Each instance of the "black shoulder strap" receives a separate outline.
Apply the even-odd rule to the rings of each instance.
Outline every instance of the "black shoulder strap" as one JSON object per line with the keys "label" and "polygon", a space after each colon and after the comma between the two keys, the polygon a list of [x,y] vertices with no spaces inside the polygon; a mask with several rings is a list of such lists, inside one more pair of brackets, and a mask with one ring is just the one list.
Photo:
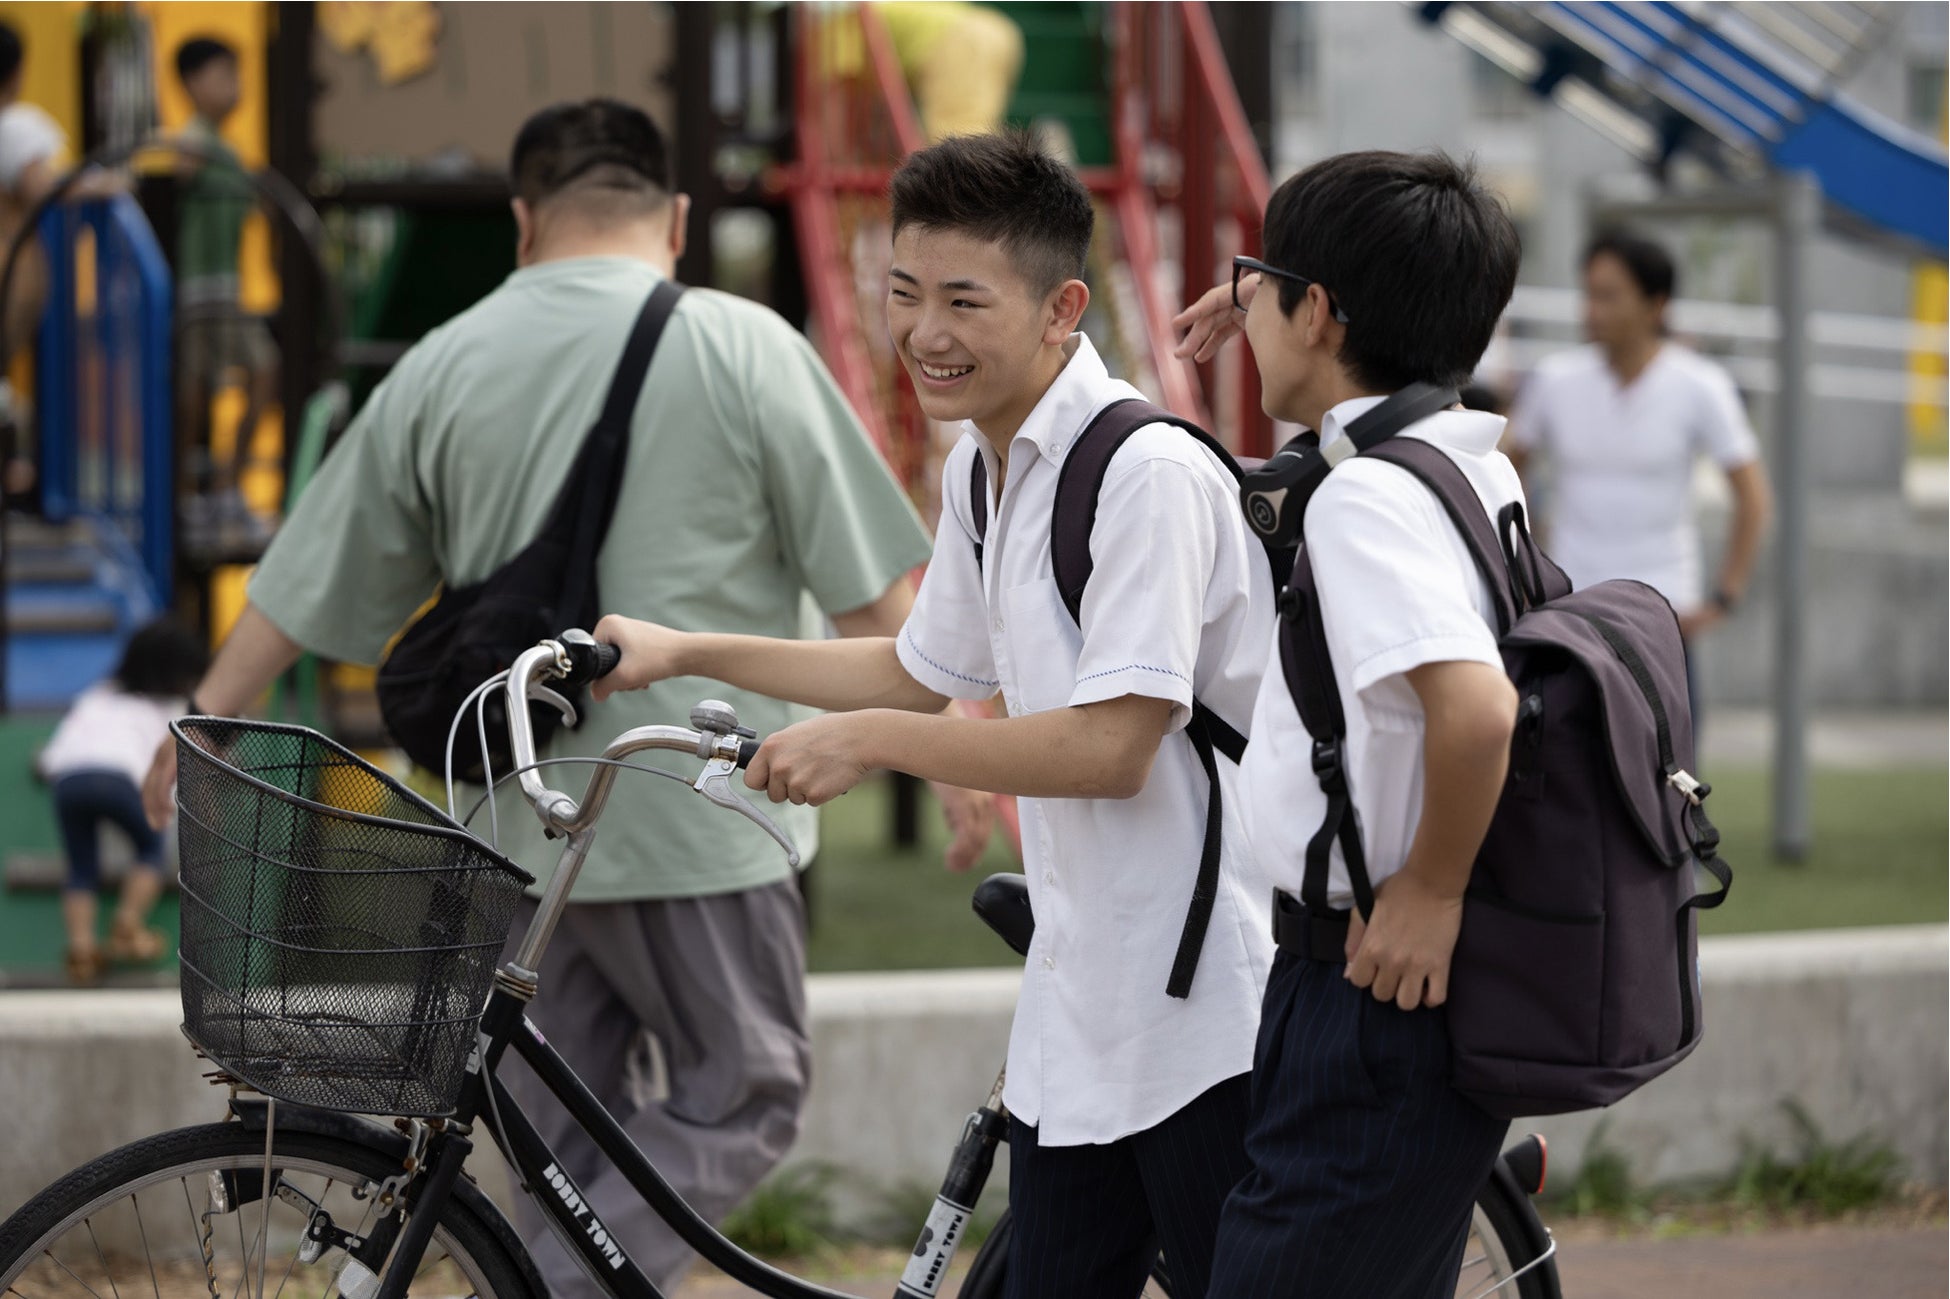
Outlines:
{"label": "black shoulder strap", "polygon": [[[1051,540],[1052,577],[1071,616],[1080,626],[1082,598],[1095,564],[1090,543],[1103,483],[1117,450],[1142,427],[1163,422],[1183,430],[1211,449],[1237,480],[1241,473],[1231,454],[1204,429],[1142,399],[1129,398],[1106,405],[1076,439],[1061,466],[1052,509]],[[1247,742],[1240,732],[1195,697],[1186,732],[1208,780],[1208,806],[1199,867],[1167,987],[1168,996],[1187,998],[1217,895],[1222,841],[1223,803],[1216,755],[1222,753],[1235,764],[1243,758]]]}
{"label": "black shoulder strap", "polygon": [[1128,398],[1106,405],[1076,438],[1060,469],[1052,512],[1051,545],[1052,576],[1073,619],[1079,621],[1082,598],[1094,565],[1090,544],[1102,486],[1114,454],[1140,428],[1161,422],[1180,428],[1211,449],[1237,480],[1241,473],[1231,454],[1202,428],[1142,399]]}
{"label": "black shoulder strap", "polygon": [[973,530],[975,556],[979,571],[983,565],[988,509],[988,480],[985,461],[978,447],[972,458],[969,489],[970,495],[971,522]]}
{"label": "black shoulder strap", "polygon": [[564,600],[561,606],[568,616],[577,616],[594,585],[595,562],[617,506],[635,409],[656,349],[684,287],[666,279],[659,282],[642,307],[617,364],[600,415],[586,437],[544,531],[567,537],[570,546],[564,571]]}

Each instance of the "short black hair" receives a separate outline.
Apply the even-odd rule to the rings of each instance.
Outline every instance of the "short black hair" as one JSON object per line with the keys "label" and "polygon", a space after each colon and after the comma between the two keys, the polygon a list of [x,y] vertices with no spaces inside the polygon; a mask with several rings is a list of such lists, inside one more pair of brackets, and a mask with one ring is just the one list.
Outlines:
{"label": "short black hair", "polygon": [[[1395,391],[1417,381],[1458,388],[1470,379],[1515,288],[1522,241],[1502,201],[1479,182],[1472,167],[1438,152],[1367,151],[1336,155],[1310,166],[1282,184],[1269,201],[1263,228],[1267,263],[1317,281],[1348,319],[1339,359],[1355,380],[1373,391]],[[1289,316],[1303,299],[1303,285],[1280,279],[1279,306]]]}
{"label": "short black hair", "polygon": [[173,619],[163,618],[146,624],[132,634],[113,677],[124,692],[161,699],[187,698],[199,683],[208,666],[208,654],[201,640]]}
{"label": "short black hair", "polygon": [[214,62],[221,60],[237,61],[238,53],[234,46],[218,38],[207,36],[197,36],[184,41],[177,49],[175,56],[175,64],[179,80],[186,82],[205,67]]}
{"label": "short black hair", "polygon": [[1621,263],[1644,296],[1671,300],[1675,293],[1677,282],[1675,262],[1663,246],[1652,240],[1628,231],[1615,229],[1600,232],[1586,247],[1581,264],[1586,270],[1598,256],[1609,255]]}
{"label": "short black hair", "polygon": [[24,47],[17,29],[8,23],[0,22],[0,86],[10,82],[21,72],[24,56]]}
{"label": "short black hair", "polygon": [[20,65],[27,52],[20,42],[20,31],[14,30],[14,23],[0,23],[0,86],[5,86],[20,74]]}
{"label": "short black hair", "polygon": [[979,240],[999,244],[1037,293],[1047,293],[1067,280],[1085,278],[1095,216],[1089,192],[1070,168],[1046,151],[1031,133],[1014,129],[996,133],[951,137],[909,156],[895,173],[891,182],[892,234],[911,224],[929,230],[959,231]]}
{"label": "short black hair", "polygon": [[645,111],[618,100],[602,97],[550,105],[529,117],[516,136],[510,158],[510,183],[514,194],[533,208],[571,191],[581,198],[640,213],[664,205],[673,191],[670,154],[663,134]]}

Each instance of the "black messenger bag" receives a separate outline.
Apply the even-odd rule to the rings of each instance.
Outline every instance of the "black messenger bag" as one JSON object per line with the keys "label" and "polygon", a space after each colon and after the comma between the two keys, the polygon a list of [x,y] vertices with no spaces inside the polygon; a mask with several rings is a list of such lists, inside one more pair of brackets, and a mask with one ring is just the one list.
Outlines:
{"label": "black messenger bag", "polygon": [[[466,587],[443,589],[436,604],[407,630],[378,670],[377,693],[383,720],[394,741],[420,766],[445,777],[448,740],[456,715],[471,692],[529,648],[568,627],[591,627],[601,612],[596,585],[596,559],[617,504],[635,408],[655,349],[683,288],[667,280],[659,283],[642,308],[618,363],[600,415],[587,436],[538,537],[484,580]],[[484,701],[488,762],[501,775],[512,769],[504,697],[496,689]],[[479,783],[486,773],[476,724],[466,718],[453,741],[453,775],[461,780]],[[538,748],[561,724],[560,715],[547,704],[529,703]]]}

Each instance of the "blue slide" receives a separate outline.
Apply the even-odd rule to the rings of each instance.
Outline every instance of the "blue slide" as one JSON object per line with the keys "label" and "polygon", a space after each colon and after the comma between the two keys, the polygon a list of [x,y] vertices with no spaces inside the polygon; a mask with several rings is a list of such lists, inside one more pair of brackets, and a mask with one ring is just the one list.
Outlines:
{"label": "blue slide", "polygon": [[[1841,96],[1834,84],[1877,35],[1873,28],[1838,26],[1823,6],[1693,6],[1640,0],[1632,3],[1423,4],[1420,13],[1519,75],[1527,76],[1536,92],[1549,97],[1566,76],[1574,75],[1653,127],[1664,154],[1695,146],[1815,175],[1829,204],[1866,227],[1942,259],[1950,242],[1950,168],[1942,145]],[[1469,35],[1493,26],[1501,36],[1487,45]],[[1469,25],[1453,22],[1457,10],[1468,11]]]}

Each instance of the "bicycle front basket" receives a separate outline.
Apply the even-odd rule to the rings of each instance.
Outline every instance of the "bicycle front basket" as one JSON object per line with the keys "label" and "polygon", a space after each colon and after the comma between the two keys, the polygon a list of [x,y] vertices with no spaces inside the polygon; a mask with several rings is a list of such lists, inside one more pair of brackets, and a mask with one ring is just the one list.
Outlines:
{"label": "bicycle front basket", "polygon": [[334,742],[303,727],[192,716],[171,726],[177,742],[184,1028],[190,1038],[229,1073],[269,1096],[320,1108],[399,1116],[436,1116],[452,1113],[490,983],[520,895],[533,878],[393,779]]}

